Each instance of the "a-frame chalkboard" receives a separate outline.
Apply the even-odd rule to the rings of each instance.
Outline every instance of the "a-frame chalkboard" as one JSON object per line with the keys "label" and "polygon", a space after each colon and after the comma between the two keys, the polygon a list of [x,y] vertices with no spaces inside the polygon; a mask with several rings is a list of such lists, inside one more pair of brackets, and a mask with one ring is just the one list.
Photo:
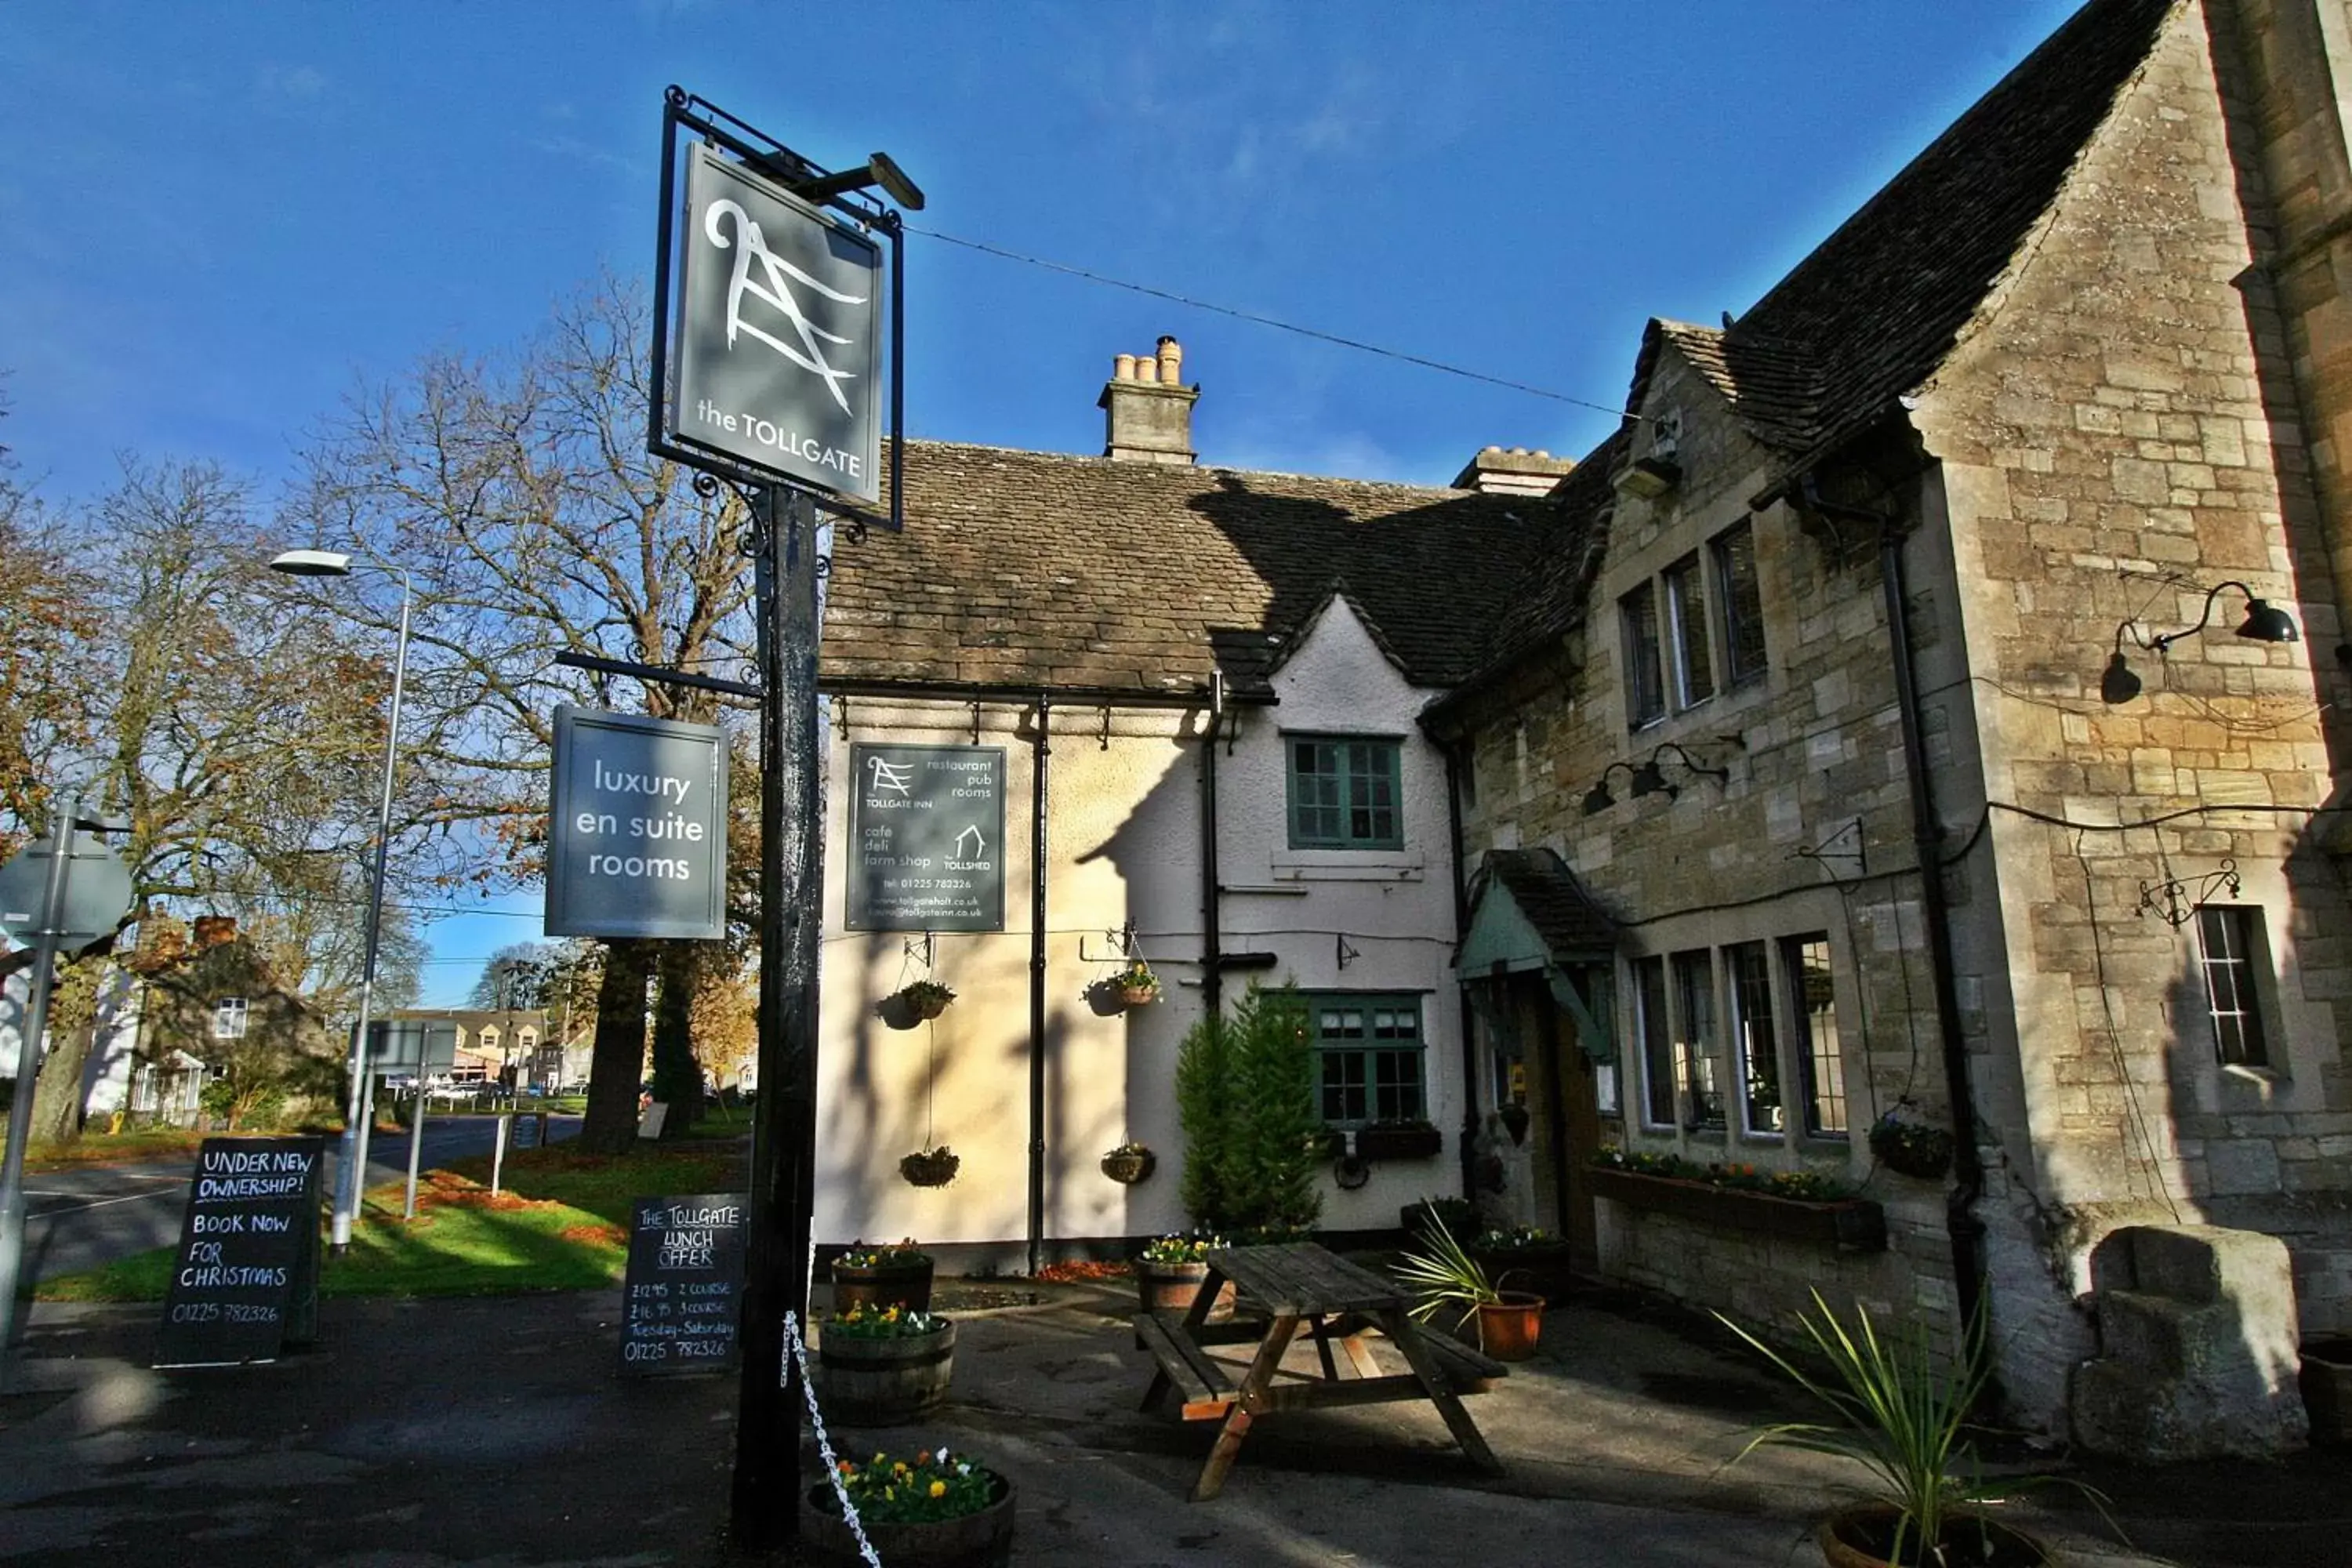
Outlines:
{"label": "a-frame chalkboard", "polygon": [[306,1343],[316,1338],[323,1138],[208,1138],[202,1145],[166,1295],[155,1360],[158,1367],[227,1364],[274,1360],[286,1345]]}
{"label": "a-frame chalkboard", "polygon": [[622,1372],[634,1375],[726,1371],[735,1367],[740,1352],[738,1331],[747,1233],[748,1195],[744,1193],[637,1198],[629,1239],[619,1352]]}

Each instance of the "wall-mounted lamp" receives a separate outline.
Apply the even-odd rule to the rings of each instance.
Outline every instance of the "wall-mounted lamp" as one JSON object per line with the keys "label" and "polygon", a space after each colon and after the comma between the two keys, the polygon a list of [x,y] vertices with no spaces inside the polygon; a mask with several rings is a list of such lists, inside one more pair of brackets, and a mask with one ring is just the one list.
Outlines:
{"label": "wall-mounted lamp", "polygon": [[1611,763],[1583,800],[1583,814],[1592,816],[1616,804],[1608,787],[1609,773],[1622,768],[1629,773],[1630,794],[1634,798],[1663,793],[1670,801],[1679,796],[1679,786],[1665,780],[1661,763],[1667,752],[1672,752],[1685,773],[1711,777],[1727,784],[1730,776],[1728,769],[1710,767],[1696,763],[1680,744],[1669,742],[1659,744],[1639,766],[1622,761]]}
{"label": "wall-mounted lamp", "polygon": [[2300,640],[2299,629],[2290,615],[2255,594],[2242,582],[2228,581],[2208,590],[2198,620],[2187,627],[2142,641],[2130,619],[2117,626],[2111,658],[2102,676],[2099,691],[2103,701],[2111,705],[2126,702],[2141,693],[2143,682],[2129,668],[2123,647],[2127,634],[2137,646],[2162,657],[2172,644],[2205,630],[2219,595],[2233,588],[2246,599],[2246,615],[2234,635],[2263,643],[2293,643]]}

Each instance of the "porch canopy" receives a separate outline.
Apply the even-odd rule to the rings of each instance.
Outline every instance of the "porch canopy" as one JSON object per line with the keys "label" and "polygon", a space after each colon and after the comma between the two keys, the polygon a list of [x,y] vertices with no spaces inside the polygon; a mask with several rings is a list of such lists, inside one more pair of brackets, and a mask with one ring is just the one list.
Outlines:
{"label": "porch canopy", "polygon": [[1540,848],[1487,850],[1472,882],[1470,920],[1455,960],[1458,975],[1475,1010],[1496,1040],[1509,1041],[1512,1032],[1504,994],[1514,975],[1539,975],[1553,998],[1574,1022],[1579,1047],[1595,1063],[1613,1063],[1619,1053],[1611,1026],[1610,988],[1618,941],[1614,922],[1588,894],[1557,851]]}

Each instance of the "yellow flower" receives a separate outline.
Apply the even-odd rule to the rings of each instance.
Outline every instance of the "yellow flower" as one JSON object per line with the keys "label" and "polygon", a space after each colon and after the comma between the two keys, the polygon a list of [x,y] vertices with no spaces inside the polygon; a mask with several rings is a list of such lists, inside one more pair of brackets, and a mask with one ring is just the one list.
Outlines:
{"label": "yellow flower", "polygon": [[929,1497],[936,1499],[944,1496],[947,1489],[944,1480],[934,1479],[930,1484],[929,1490]]}

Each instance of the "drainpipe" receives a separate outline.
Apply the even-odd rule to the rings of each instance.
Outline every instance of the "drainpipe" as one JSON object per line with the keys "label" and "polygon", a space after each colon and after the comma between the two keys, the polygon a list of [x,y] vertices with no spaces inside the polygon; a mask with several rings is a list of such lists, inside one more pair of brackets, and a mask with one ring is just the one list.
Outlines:
{"label": "drainpipe", "polygon": [[1206,1017],[1218,1016],[1222,1006],[1220,866],[1218,846],[1217,751],[1224,718],[1224,679],[1221,670],[1213,672],[1210,689],[1209,721],[1204,740],[1202,767],[1202,994]]}
{"label": "drainpipe", "polygon": [[1032,947],[1030,985],[1030,1041],[1028,1207],[1027,1260],[1030,1278],[1035,1278],[1043,1262],[1045,1164],[1045,1015],[1048,821],[1050,747],[1048,742],[1050,700],[1042,690],[1035,698],[1036,724],[1033,740]]}
{"label": "drainpipe", "polygon": [[1815,475],[1808,473],[1799,481],[1805,505],[1820,514],[1869,523],[1878,529],[1881,573],[1913,822],[1915,852],[1921,872],[1922,894],[1955,1146],[1955,1184],[1947,1195],[1947,1220],[1959,1312],[1963,1325],[1976,1322],[1984,1296],[1983,1224],[1973,1210],[1984,1184],[1957,987],[1955,955],[1942,871],[1942,827],[1936,812],[1922,735],[1916,678],[1908,634],[1906,584],[1901,552],[1902,536],[1894,515],[1829,502],[1819,495]]}
{"label": "drainpipe", "polygon": [[[1476,1062],[1472,1010],[1466,989],[1458,972],[1455,994],[1461,1046],[1464,1115],[1459,1147],[1463,1194],[1475,1201],[1476,1187],[1473,1142],[1479,1126]],[[1466,936],[1468,917],[1466,888],[1463,871],[1463,828],[1461,795],[1462,760],[1456,745],[1442,746],[1446,776],[1455,952],[1458,957]]]}

